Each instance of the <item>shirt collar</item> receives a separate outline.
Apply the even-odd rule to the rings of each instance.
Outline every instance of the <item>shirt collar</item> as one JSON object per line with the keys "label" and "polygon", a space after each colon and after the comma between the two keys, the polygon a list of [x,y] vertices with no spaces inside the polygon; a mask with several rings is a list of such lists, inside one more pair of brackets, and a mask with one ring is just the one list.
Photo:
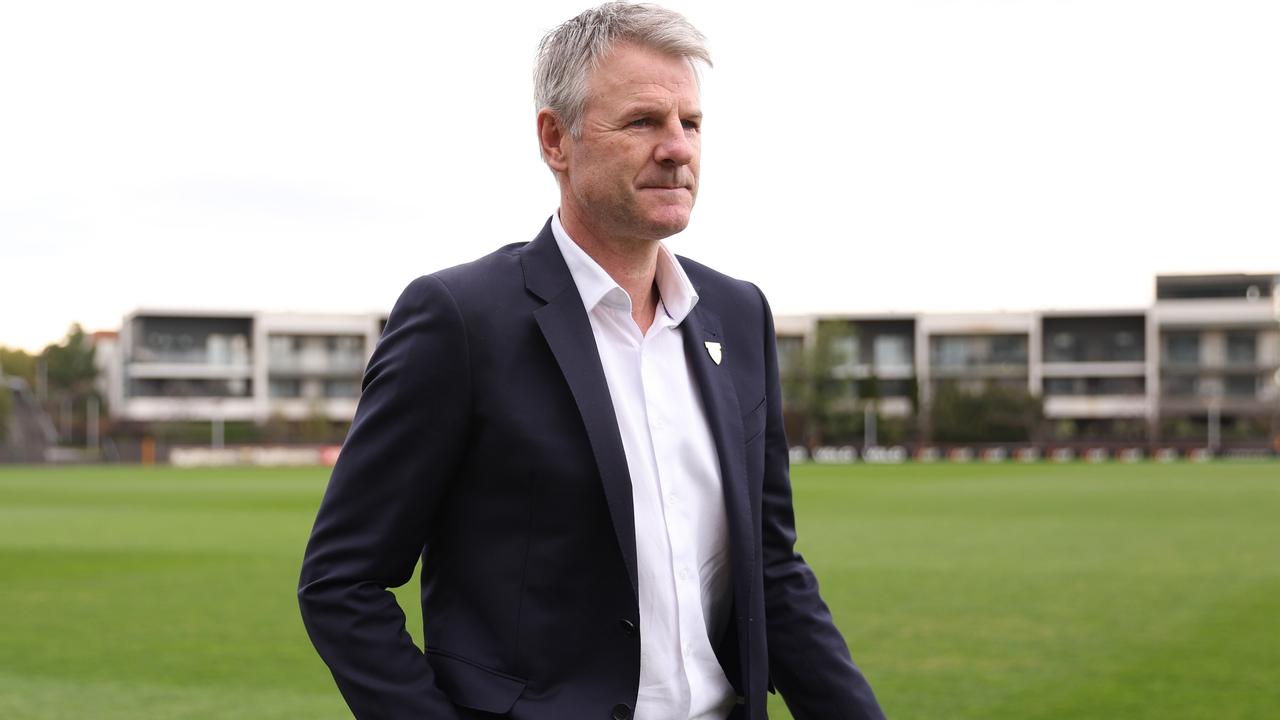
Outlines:
{"label": "shirt collar", "polygon": [[[581,296],[585,309],[590,313],[599,303],[613,309],[631,311],[631,298],[596,261],[571,239],[561,222],[557,211],[551,219],[552,233]],[[677,326],[684,320],[697,304],[699,297],[675,255],[659,242],[656,270],[656,281],[660,297],[660,306]]]}

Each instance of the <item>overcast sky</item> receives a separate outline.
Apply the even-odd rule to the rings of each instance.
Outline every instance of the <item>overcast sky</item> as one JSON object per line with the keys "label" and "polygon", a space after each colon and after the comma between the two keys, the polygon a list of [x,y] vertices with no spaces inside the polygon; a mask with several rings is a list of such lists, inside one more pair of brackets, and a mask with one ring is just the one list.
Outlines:
{"label": "overcast sky", "polygon": [[[716,67],[704,75],[703,183],[691,226],[667,243],[677,251],[762,286],[777,312],[974,311],[1041,308],[1136,307],[1150,303],[1156,272],[1280,272],[1280,3],[1273,0],[924,1],[762,3],[673,1],[708,37]],[[410,279],[534,236],[558,202],[554,181],[537,156],[530,75],[533,52],[542,33],[586,7],[580,2],[444,3],[424,2],[27,2],[0,0],[0,343],[37,350],[78,321],[90,329],[117,329],[122,315],[137,307],[385,312]]]}

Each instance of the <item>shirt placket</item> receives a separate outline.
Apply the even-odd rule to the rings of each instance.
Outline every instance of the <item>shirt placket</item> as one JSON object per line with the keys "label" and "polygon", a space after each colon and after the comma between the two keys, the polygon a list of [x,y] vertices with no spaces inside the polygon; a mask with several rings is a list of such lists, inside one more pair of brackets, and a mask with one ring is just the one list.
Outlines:
{"label": "shirt placket", "polygon": [[663,325],[644,339],[641,355],[641,374],[656,470],[655,474],[671,558],[671,569],[676,597],[678,637],[681,663],[687,680],[688,666],[696,647],[691,634],[698,625],[690,615],[691,609],[701,609],[700,586],[689,518],[680,494],[679,429],[676,403],[662,381],[671,369],[661,367],[659,345],[673,341],[670,317],[663,316]]}

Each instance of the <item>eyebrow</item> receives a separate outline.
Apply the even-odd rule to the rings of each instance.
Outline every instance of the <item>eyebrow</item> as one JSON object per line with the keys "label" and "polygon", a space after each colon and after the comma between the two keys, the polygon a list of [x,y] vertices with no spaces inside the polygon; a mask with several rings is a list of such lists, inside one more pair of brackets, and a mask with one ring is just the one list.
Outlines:
{"label": "eyebrow", "polygon": [[[644,116],[666,111],[666,106],[656,104],[642,103],[638,103],[630,106],[625,106],[621,114],[625,116]],[[683,119],[702,121],[703,113],[700,109],[689,113],[679,115]]]}

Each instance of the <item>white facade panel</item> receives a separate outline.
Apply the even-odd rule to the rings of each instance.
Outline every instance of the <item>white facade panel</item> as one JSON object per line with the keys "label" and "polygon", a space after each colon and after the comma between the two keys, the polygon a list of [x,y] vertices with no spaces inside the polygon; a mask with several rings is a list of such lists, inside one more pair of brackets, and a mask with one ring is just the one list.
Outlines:
{"label": "white facade panel", "polygon": [[142,397],[126,399],[118,416],[126,420],[141,421],[207,421],[217,418],[232,421],[252,421],[257,420],[253,398],[186,398]]}
{"label": "white facade panel", "polygon": [[1148,370],[1145,362],[1054,362],[1041,364],[1041,372],[1044,377],[1115,377],[1144,376]]}
{"label": "white facade panel", "polygon": [[210,379],[248,379],[252,377],[252,368],[250,364],[236,365],[218,365],[187,363],[172,363],[134,362],[127,365],[127,377],[135,378]]}
{"label": "white facade panel", "polygon": [[1037,316],[1032,313],[990,313],[986,314],[930,314],[918,316],[917,329],[925,335],[946,334],[976,335],[1033,333],[1037,325]]}
{"label": "white facade panel", "polygon": [[884,398],[877,401],[877,409],[879,413],[885,417],[901,418],[910,417],[912,410],[912,404],[910,398],[895,397],[890,398]]}
{"label": "white facade panel", "polygon": [[1148,411],[1148,403],[1145,394],[1132,396],[1053,396],[1045,399],[1045,415],[1050,418],[1095,418],[1144,417]]}
{"label": "white facade panel", "polygon": [[1160,326],[1274,326],[1277,322],[1271,303],[1262,298],[1255,300],[1228,299],[1178,300],[1159,301],[1153,306],[1152,315]]}
{"label": "white facade panel", "polygon": [[333,420],[349,420],[354,416],[358,400],[353,398],[315,400],[301,399],[283,399],[273,398],[267,402],[269,416],[280,417],[294,421],[300,421],[312,418],[319,412],[323,417]]}

